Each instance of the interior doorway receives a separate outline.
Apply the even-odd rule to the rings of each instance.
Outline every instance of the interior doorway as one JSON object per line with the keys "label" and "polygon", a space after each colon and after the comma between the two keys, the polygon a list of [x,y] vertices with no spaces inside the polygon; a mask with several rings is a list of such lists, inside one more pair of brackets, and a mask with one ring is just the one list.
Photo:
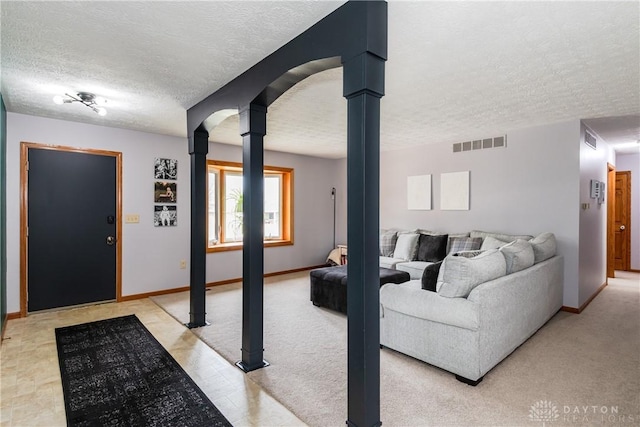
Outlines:
{"label": "interior doorway", "polygon": [[30,312],[90,303],[119,300],[121,295],[120,285],[121,267],[121,153],[96,150],[78,149],[23,143],[21,155],[23,164],[21,187],[22,194],[21,217],[21,311],[23,316]]}
{"label": "interior doorway", "polygon": [[614,266],[615,270],[627,271],[630,270],[631,248],[631,171],[618,171],[615,173],[614,220]]}

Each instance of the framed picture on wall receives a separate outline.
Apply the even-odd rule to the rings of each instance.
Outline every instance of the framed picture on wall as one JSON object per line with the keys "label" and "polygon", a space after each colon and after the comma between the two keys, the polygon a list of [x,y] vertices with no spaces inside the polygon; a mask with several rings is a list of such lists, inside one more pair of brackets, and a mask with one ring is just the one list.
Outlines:
{"label": "framed picture on wall", "polygon": [[408,210],[431,210],[431,175],[409,176],[407,178],[407,188]]}
{"label": "framed picture on wall", "polygon": [[158,227],[177,226],[177,206],[159,205],[154,205],[154,226]]}
{"label": "framed picture on wall", "polygon": [[155,158],[154,165],[154,175],[155,179],[177,180],[178,168],[178,161],[175,159]]}
{"label": "framed picture on wall", "polygon": [[177,203],[177,183],[172,182],[168,182],[156,181],[154,184],[154,203]]}
{"label": "framed picture on wall", "polygon": [[470,190],[470,171],[461,171],[463,172],[443,173],[441,175],[441,186],[440,195],[441,199],[440,206],[441,210],[469,210]]}

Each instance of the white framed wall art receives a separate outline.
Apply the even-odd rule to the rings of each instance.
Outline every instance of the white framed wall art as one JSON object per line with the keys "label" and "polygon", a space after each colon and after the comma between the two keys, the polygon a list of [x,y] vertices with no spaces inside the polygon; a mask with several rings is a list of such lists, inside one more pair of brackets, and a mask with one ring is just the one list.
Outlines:
{"label": "white framed wall art", "polygon": [[446,173],[441,174],[441,179],[440,198],[441,196],[440,206],[441,210],[469,210],[470,190],[470,171]]}
{"label": "white framed wall art", "polygon": [[407,176],[407,194],[408,210],[432,210],[431,201],[431,175]]}

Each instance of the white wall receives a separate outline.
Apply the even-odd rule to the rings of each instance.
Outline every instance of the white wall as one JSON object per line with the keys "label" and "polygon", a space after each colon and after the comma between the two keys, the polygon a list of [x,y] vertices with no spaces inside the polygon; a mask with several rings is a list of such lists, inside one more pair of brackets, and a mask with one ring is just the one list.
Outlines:
{"label": "white wall", "polygon": [[[19,245],[20,173],[19,162],[21,141],[45,144],[118,151],[123,153],[123,214],[140,214],[140,224],[123,224],[122,296],[127,296],[189,285],[189,269],[180,269],[180,260],[189,260],[190,216],[190,189],[189,158],[186,139],[11,113],[7,113],[7,309],[9,313],[19,312]],[[274,272],[322,264],[332,246],[332,206],[330,196],[330,188],[336,185],[338,161],[271,152],[265,152],[265,164],[294,168],[294,245],[265,249],[265,272]],[[178,158],[178,226],[165,228],[153,227],[153,163],[155,157]],[[241,251],[208,254],[206,280],[210,282],[242,277]],[[241,151],[239,147],[211,144],[209,158],[241,162]]]}
{"label": "white wall", "polygon": [[631,171],[631,186],[632,190],[631,201],[631,228],[630,232],[631,238],[631,269],[636,270],[640,270],[640,154],[618,154],[616,157],[616,171]]}
{"label": "white wall", "polygon": [[[558,252],[565,257],[565,275],[564,306],[579,307],[579,276],[578,256],[579,234],[579,201],[580,159],[578,149],[580,138],[580,121],[573,121],[508,132],[507,147],[456,153],[452,153],[452,144],[439,144],[381,153],[381,227],[420,228],[446,232],[462,232],[480,230],[533,235],[549,231],[555,233],[558,243]],[[440,173],[470,170],[470,211],[444,211],[440,209]],[[432,211],[408,211],[407,206],[407,176],[432,174]]]}
{"label": "white wall", "polygon": [[[189,259],[189,198],[184,196],[189,195],[188,157],[186,141],[178,138],[37,117],[12,113],[8,113],[7,140],[7,164],[8,282],[7,295],[9,312],[19,312],[19,264],[20,163],[20,142],[26,142],[123,152],[123,214],[140,214],[140,224],[122,224],[122,296],[182,286],[188,283],[188,270],[179,269],[181,259]],[[155,157],[178,158],[179,177],[177,184],[177,197],[178,227],[154,228],[153,223],[153,163]]]}
{"label": "white wall", "polygon": [[[608,144],[592,132],[596,137],[596,146],[595,150],[584,142],[585,126],[581,124],[581,131],[579,148],[580,162],[580,199],[579,222],[580,226],[579,243],[579,267],[580,275],[579,302],[578,307],[585,303],[606,282],[607,232],[607,207],[605,194],[605,203],[599,205],[596,199],[590,198],[591,188],[591,179],[607,183],[607,163],[610,159],[610,150]],[[587,210],[582,208],[582,204],[588,204]]]}

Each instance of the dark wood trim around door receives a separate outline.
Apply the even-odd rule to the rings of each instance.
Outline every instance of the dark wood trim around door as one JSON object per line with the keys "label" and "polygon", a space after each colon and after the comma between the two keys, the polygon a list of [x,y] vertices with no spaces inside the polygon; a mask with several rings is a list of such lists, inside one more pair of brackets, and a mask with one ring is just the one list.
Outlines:
{"label": "dark wood trim around door", "polygon": [[[626,220],[624,224],[622,224],[625,228],[624,235],[625,249],[621,255],[622,257],[622,266],[617,265],[618,270],[627,271],[631,268],[631,240],[630,233],[632,229],[631,204],[631,186],[632,182],[631,177],[631,171],[615,171],[616,179],[616,202],[618,205],[615,212],[614,221],[617,220],[619,213],[617,209],[622,208],[621,211],[623,213]],[[622,188],[619,188],[618,183],[618,177],[624,177],[625,182]],[[620,200],[624,200],[621,207],[618,202],[619,194],[618,190],[622,190],[620,196]],[[614,224],[614,232],[618,232],[617,228],[619,224]]]}
{"label": "dark wood trim around door", "polygon": [[606,268],[608,277],[615,278],[615,196],[616,174],[616,167],[607,162],[607,193],[606,197],[607,211],[607,264]]}
{"label": "dark wood trim around door", "polygon": [[20,315],[24,318],[27,314],[27,270],[27,259],[28,249],[27,245],[28,191],[28,153],[30,149],[37,149],[63,151],[115,157],[116,163],[116,301],[120,302],[122,298],[121,282],[122,278],[122,152],[111,151],[42,144],[30,142],[21,142],[20,165],[20,284]]}

